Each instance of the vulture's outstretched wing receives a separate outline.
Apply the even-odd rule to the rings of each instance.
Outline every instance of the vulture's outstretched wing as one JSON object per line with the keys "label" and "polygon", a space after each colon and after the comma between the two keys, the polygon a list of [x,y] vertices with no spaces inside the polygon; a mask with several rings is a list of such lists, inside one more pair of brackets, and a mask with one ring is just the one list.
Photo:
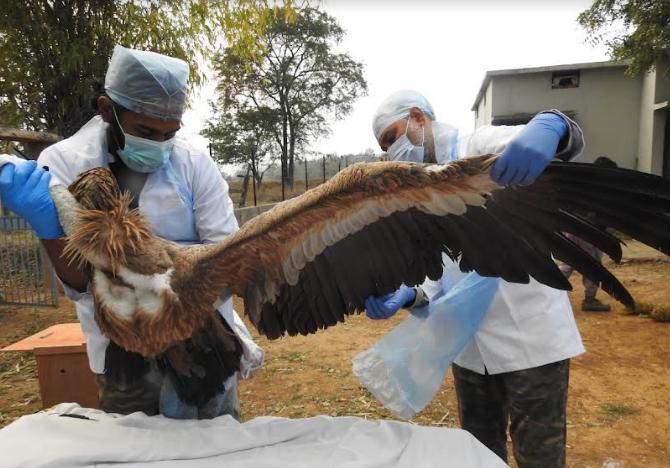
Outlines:
{"label": "vulture's outstretched wing", "polygon": [[502,188],[490,180],[489,171],[497,156],[489,155],[456,161],[445,166],[392,162],[353,165],[322,185],[251,220],[230,238],[209,250],[194,266],[192,281],[219,290],[223,287],[243,297],[248,315],[260,331],[273,339],[287,332],[306,334],[341,322],[347,314],[363,310],[365,297],[393,292],[401,283],[420,284],[426,276],[436,280],[442,273],[442,252],[459,261],[462,271],[474,270],[484,276],[498,276],[510,282],[527,283],[530,275],[541,283],[560,289],[570,290],[570,285],[552,259],[564,261],[601,285],[606,292],[630,307],[634,302],[626,288],[604,267],[562,233],[573,233],[619,261],[622,254],[619,240],[603,230],[602,226],[612,227],[670,255],[670,180],[630,170],[598,168],[588,164],[552,163],[531,187]]}
{"label": "vulture's outstretched wing", "polygon": [[219,295],[231,292],[244,297],[246,311],[258,329],[273,339],[283,334],[310,333],[342,321],[347,314],[363,310],[365,297],[392,292],[402,283],[420,284],[426,276],[436,279],[442,274],[442,252],[459,261],[461,268],[523,284],[530,276],[547,285],[568,290],[570,286],[552,259],[565,260],[627,306],[634,303],[629,293],[601,264],[562,234],[568,232],[585,239],[617,261],[621,258],[621,243],[603,229],[607,225],[670,255],[670,180],[633,171],[567,163],[553,163],[531,187],[501,188],[491,181],[488,173],[497,156],[491,155],[458,161],[446,166],[390,162],[353,165],[322,185],[255,218],[227,239],[215,245],[186,247],[158,238],[138,210],[129,209],[129,197],[122,194],[111,171],[98,167],[81,174],[67,189],[59,185],[50,188],[62,227],[68,236],[67,253],[90,273],[90,288],[95,304],[95,318],[102,332],[119,346],[107,348],[105,375],[126,382],[134,365],[139,375],[149,367],[144,358],[154,359],[160,371],[171,377],[182,401],[199,405],[222,391],[225,378],[239,369],[241,350],[237,339],[212,306]]}

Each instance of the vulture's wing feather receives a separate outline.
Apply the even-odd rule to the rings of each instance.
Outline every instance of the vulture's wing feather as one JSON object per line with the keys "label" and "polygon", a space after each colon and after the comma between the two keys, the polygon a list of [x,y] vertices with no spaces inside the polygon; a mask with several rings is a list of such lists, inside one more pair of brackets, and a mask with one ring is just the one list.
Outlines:
{"label": "vulture's wing feather", "polygon": [[562,233],[570,233],[585,239],[617,261],[621,259],[621,242],[603,229],[605,225],[614,228],[670,255],[670,180],[633,171],[570,163],[553,163],[531,187],[503,188],[490,181],[489,170],[497,156],[490,155],[458,161],[446,166],[418,165],[403,163],[379,163],[350,166],[328,182],[253,219],[223,243],[210,249],[195,268],[194,275],[217,291],[223,286],[244,298],[247,311],[258,330],[273,338],[283,334],[310,333],[343,321],[346,315],[364,309],[365,297],[393,292],[401,284],[420,284],[426,276],[436,280],[442,274],[442,253],[459,262],[461,269],[520,283],[528,282],[530,277],[550,286],[567,290],[571,287],[554,262],[554,258],[569,263],[623,303],[633,305],[631,296],[609,271]]}
{"label": "vulture's wing feather", "polygon": [[557,189],[552,193],[548,193],[541,184],[527,187],[529,194],[559,206],[563,205],[581,214],[590,213],[589,218],[596,224],[611,227],[653,247],[670,256],[670,240],[666,235],[670,222],[668,215],[668,206],[670,202],[670,184],[669,179],[635,171],[611,168],[601,168],[595,169],[590,165],[571,163],[569,164],[556,164],[549,167],[542,179],[542,183],[554,185]]}

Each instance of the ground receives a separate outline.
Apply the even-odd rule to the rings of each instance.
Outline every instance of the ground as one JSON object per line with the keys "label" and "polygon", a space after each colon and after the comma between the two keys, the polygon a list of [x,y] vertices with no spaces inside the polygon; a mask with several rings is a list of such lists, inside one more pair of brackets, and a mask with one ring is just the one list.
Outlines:
{"label": "ground", "polygon": [[[571,296],[578,324],[588,352],[572,361],[568,417],[568,465],[574,467],[600,467],[608,458],[628,467],[667,466],[670,459],[670,421],[668,364],[670,360],[670,324],[656,322],[647,317],[628,315],[622,306],[599,294],[615,306],[612,313],[583,313],[579,309],[583,291],[579,274],[572,278],[575,289]],[[347,323],[308,337],[293,337],[270,342],[253,334],[266,351],[266,366],[255,378],[240,384],[243,419],[250,419],[259,415],[306,417],[318,414],[351,415],[372,419],[392,417],[358,383],[351,371],[351,358],[367,348],[402,319],[402,314],[386,322],[374,322],[359,316],[349,319]],[[35,364],[31,355],[0,354],[0,427],[21,416],[41,409]],[[670,261],[633,242],[627,251],[624,263],[612,269],[639,301],[663,307],[670,305],[667,279],[670,275]],[[59,309],[34,309],[0,308],[0,347],[34,333],[50,324],[76,320],[72,306],[62,299]],[[459,425],[452,378],[450,374],[432,404],[412,420],[418,424],[449,427]],[[236,309],[242,311],[242,303],[236,299]]]}

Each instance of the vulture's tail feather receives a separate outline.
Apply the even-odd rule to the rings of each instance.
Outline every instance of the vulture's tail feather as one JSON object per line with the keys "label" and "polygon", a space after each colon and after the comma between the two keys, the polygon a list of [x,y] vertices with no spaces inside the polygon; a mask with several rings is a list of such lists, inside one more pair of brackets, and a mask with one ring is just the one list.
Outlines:
{"label": "vulture's tail feather", "polygon": [[112,381],[119,383],[123,383],[132,382],[140,379],[150,371],[150,365],[147,359],[138,353],[127,351],[111,340],[110,341],[105,351],[105,368],[104,373],[106,377]]}
{"label": "vulture's tail feather", "polygon": [[201,328],[189,339],[176,344],[156,359],[160,369],[171,379],[178,396],[183,402],[199,407],[207,403],[216,395],[224,390],[224,382],[239,369],[242,348],[237,338],[226,322],[218,313],[214,312],[205,327]]}

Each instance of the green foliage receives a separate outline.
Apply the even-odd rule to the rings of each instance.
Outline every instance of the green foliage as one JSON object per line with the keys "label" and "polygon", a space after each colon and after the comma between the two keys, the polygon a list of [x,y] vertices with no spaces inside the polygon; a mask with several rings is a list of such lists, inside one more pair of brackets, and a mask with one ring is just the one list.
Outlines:
{"label": "green foliage", "polygon": [[273,130],[277,123],[277,114],[270,109],[266,108],[255,109],[249,108],[222,113],[208,123],[202,134],[210,140],[212,151],[218,162],[233,164],[245,164],[260,183],[263,174],[276,158],[272,157],[274,138]]}
{"label": "green foliage", "polygon": [[652,69],[659,63],[665,64],[663,71],[666,75],[670,75],[670,0],[595,0],[591,7],[580,14],[578,18],[579,23],[589,32],[589,40],[595,44],[602,43],[606,45],[613,60],[630,60],[628,71],[632,74],[644,73]]}
{"label": "green foliage", "polygon": [[[191,65],[191,84],[198,85],[203,79],[200,64],[210,58],[214,47],[222,37],[248,42],[247,36],[257,34],[264,23],[259,19],[267,8],[266,0],[225,0],[214,2],[206,0],[143,0],[139,1],[105,0],[6,0],[0,10],[0,122],[35,130],[46,130],[69,136],[94,114],[91,101],[94,96],[92,85],[95,80],[102,81],[115,44],[159,52],[184,59]],[[244,17],[239,15],[240,10],[246,12]],[[250,22],[240,23],[245,18]]]}
{"label": "green foliage", "polygon": [[275,8],[265,10],[263,34],[256,35],[252,49],[258,52],[254,56],[240,54],[248,45],[245,41],[231,42],[215,60],[215,67],[219,77],[218,90],[220,94],[219,107],[225,112],[234,112],[238,109],[264,109],[276,116],[273,134],[281,153],[283,172],[292,185],[296,151],[314,138],[327,133],[329,120],[342,118],[350,112],[354,101],[367,92],[367,84],[363,76],[363,66],[345,53],[337,53],[333,50],[342,40],[344,32],[334,19],[318,9],[307,7],[295,9]]}

